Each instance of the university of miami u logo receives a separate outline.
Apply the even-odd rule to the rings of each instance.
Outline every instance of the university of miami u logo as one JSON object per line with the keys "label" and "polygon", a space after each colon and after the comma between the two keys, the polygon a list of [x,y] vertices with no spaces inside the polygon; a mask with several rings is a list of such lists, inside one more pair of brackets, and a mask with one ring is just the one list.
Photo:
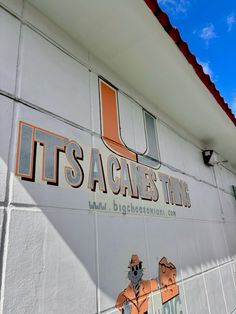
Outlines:
{"label": "university of miami u logo", "polygon": [[146,150],[142,155],[127,147],[121,137],[118,105],[118,90],[114,87],[100,78],[99,80],[100,98],[101,124],[101,132],[102,138],[105,144],[110,150],[119,155],[126,158],[144,165],[157,169],[160,165],[159,151],[158,147],[156,125],[156,118],[144,109],[143,110],[143,115],[145,130],[146,146]]}

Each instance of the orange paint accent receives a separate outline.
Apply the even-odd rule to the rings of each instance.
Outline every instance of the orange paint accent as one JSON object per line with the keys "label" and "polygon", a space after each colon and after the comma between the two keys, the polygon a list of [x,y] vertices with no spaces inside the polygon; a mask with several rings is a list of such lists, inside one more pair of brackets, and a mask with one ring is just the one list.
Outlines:
{"label": "orange paint accent", "polygon": [[131,307],[131,314],[135,314],[148,313],[148,308],[149,294],[158,290],[158,284],[156,279],[152,279],[150,280],[141,280],[140,282],[139,295],[138,300],[136,297],[133,288],[132,284],[130,283],[128,287],[121,292],[118,297],[115,305],[118,310],[123,313],[122,308],[125,303],[129,303]]}
{"label": "orange paint accent", "polygon": [[160,283],[161,287],[161,293],[162,301],[163,305],[166,302],[179,295],[179,288],[177,284],[176,283],[176,268],[171,262],[170,264],[164,256],[160,261],[159,264]]}
{"label": "orange paint accent", "polygon": [[118,113],[117,100],[117,91],[113,88],[104,82],[100,80],[100,86],[101,108],[102,132],[102,137],[104,142],[107,146],[109,148],[116,153],[131,160],[136,161],[137,159],[136,154],[131,151],[126,147],[122,141],[120,136],[119,123]]}
{"label": "orange paint accent", "polygon": [[[143,314],[148,313],[148,305],[149,297],[150,293],[157,291],[159,287],[158,288],[158,283],[157,279],[145,280],[140,279],[139,285],[139,292],[138,297],[136,294],[133,286],[131,282],[130,283],[127,288],[124,289],[119,295],[116,301],[116,307],[121,313],[125,313],[123,309],[125,305],[129,305],[130,307],[130,314]],[[132,268],[134,266],[138,265],[143,262],[140,260],[138,255],[134,254],[131,257],[128,267],[128,268]]]}

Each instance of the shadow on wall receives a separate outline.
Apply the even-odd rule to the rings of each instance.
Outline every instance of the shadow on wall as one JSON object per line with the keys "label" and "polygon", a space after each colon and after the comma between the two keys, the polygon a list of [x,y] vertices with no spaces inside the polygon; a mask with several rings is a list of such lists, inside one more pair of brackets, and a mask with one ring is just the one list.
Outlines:
{"label": "shadow on wall", "polygon": [[[87,313],[96,313],[98,306],[101,312],[111,312],[119,295],[129,284],[128,274],[131,256],[138,255],[142,262],[143,273],[142,280],[157,279],[160,285],[159,261],[164,257],[176,267],[176,277],[179,287],[179,296],[182,306],[178,313],[185,312],[185,296],[186,304],[198,310],[201,305],[201,313],[208,312],[208,304],[206,294],[206,288],[212,312],[217,313],[213,308],[225,309],[223,292],[228,306],[232,310],[236,307],[235,288],[231,266],[227,264],[219,271],[216,267],[229,261],[236,253],[235,241],[236,229],[234,224],[227,223],[223,224],[218,221],[202,221],[191,219],[182,219],[154,217],[142,215],[137,216],[99,213],[89,209],[88,202],[114,200],[117,204],[120,199],[118,195],[105,194],[98,190],[96,193],[83,188],[63,188],[54,184],[39,183],[38,179],[42,174],[42,146],[37,145],[35,182],[24,180],[15,176],[15,157],[13,163],[11,194],[11,201],[9,233],[6,237],[8,246],[6,273],[2,275],[5,282],[4,289],[4,313],[16,313],[23,311],[30,313],[69,313]],[[78,138],[78,129],[63,125],[63,132],[69,128],[74,135],[69,138]],[[161,299],[154,299],[154,309],[157,314],[162,307]],[[84,150],[84,167],[88,166],[90,148]],[[17,130],[15,130],[12,155],[16,157]],[[100,140],[92,139],[103,152],[107,150]],[[210,270],[211,272],[205,274],[206,286],[201,276],[191,279],[195,275]],[[60,168],[59,177],[64,175],[64,161],[60,158]],[[80,140],[87,142],[93,141],[80,131]],[[54,129],[62,129],[62,123],[55,120]],[[1,163],[6,169],[7,159],[6,153]],[[182,278],[190,278],[185,284],[185,293],[183,289]],[[195,291],[200,291],[198,304],[194,301],[196,297]],[[46,116],[40,113],[45,125],[53,121],[46,122]],[[133,200],[129,196],[129,202],[139,202],[145,205],[144,201]],[[148,288],[149,293],[155,292]]]}
{"label": "shadow on wall", "polygon": [[[10,294],[17,304],[15,308],[22,307],[33,306],[35,313],[49,313],[53,308],[58,313],[66,313],[69,308],[71,313],[88,313],[97,313],[97,295],[100,309],[104,311],[113,307],[119,294],[129,285],[128,274],[128,265],[132,254],[138,254],[143,261],[144,273],[143,279],[159,278],[158,263],[163,255],[176,266],[180,292],[180,297],[183,304],[184,294],[181,279],[193,276],[230,260],[232,256],[236,254],[235,247],[231,245],[229,254],[224,237],[225,231],[229,239],[235,238],[235,232],[234,225],[226,225],[216,222],[207,222],[175,220],[153,217],[133,217],[126,215],[109,215],[97,214],[85,210],[42,207],[40,209],[16,205],[16,209],[11,210],[11,217],[5,292],[6,296]],[[216,269],[205,275],[209,297],[212,302],[211,293],[218,290],[218,299],[215,304],[224,308],[220,272]],[[189,290],[190,294],[186,291],[187,304],[191,305],[196,296],[194,290],[201,290],[201,305],[205,310],[208,308],[204,283],[202,277],[197,278],[186,283],[185,289]],[[223,289],[230,288],[227,292],[229,298],[235,300],[235,289],[232,277],[232,272],[230,267],[222,269]],[[51,185],[44,185],[43,189],[48,192],[43,196],[50,198],[50,193],[58,189],[64,198],[69,197],[65,190]],[[19,181],[22,189],[26,189],[29,196],[33,185],[39,187],[38,183]],[[42,203],[41,197],[37,199],[34,192],[34,203]],[[20,281],[24,291],[17,288]],[[22,299],[22,295],[29,295],[29,300],[27,297]],[[96,286],[101,289],[97,294]],[[162,308],[161,301],[158,308]],[[78,209],[80,203],[78,199]],[[5,301],[7,305],[7,296]]]}

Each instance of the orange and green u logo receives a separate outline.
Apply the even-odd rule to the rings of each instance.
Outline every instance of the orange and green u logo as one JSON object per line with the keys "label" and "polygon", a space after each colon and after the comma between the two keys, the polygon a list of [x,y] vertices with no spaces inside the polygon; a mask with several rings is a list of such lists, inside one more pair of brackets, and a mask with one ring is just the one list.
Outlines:
{"label": "orange and green u logo", "polygon": [[156,118],[145,110],[143,108],[143,115],[145,128],[146,146],[147,148],[144,154],[140,154],[128,148],[123,141],[121,137],[120,128],[120,124],[118,110],[118,98],[117,96],[118,90],[103,80],[99,79],[100,96],[101,114],[101,132],[102,138],[105,144],[110,150],[119,155],[126,158],[153,168],[158,168],[160,165],[159,151],[157,141],[156,122]]}

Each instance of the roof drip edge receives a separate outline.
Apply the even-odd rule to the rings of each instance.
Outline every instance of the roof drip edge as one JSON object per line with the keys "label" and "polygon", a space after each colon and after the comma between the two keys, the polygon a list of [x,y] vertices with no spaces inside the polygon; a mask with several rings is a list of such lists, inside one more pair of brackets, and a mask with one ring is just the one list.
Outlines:
{"label": "roof drip edge", "polygon": [[209,75],[204,72],[203,68],[197,61],[196,57],[190,50],[187,43],[183,41],[179,32],[177,28],[172,26],[169,19],[168,15],[160,8],[156,0],[144,0],[144,1],[165,30],[175,43],[181,52],[188,62],[190,64],[191,64],[195,72],[199,78],[207,88],[214,98],[219,105],[227,115],[236,127],[236,118],[222,96],[212,80]]}

